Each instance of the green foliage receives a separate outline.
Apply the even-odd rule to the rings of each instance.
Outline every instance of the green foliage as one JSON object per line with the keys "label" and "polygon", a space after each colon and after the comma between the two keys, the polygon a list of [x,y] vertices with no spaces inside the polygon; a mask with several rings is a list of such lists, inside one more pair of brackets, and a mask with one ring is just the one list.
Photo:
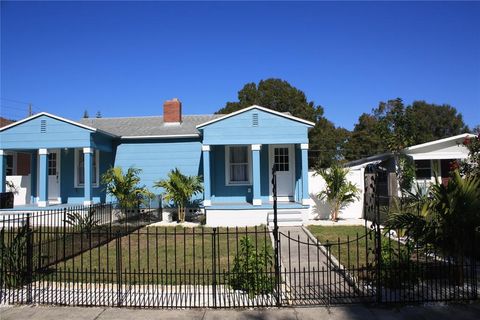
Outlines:
{"label": "green foliage", "polygon": [[273,263],[272,256],[268,251],[264,250],[257,251],[251,239],[247,235],[240,240],[240,248],[234,260],[234,265],[232,271],[229,275],[229,285],[235,290],[241,290],[245,292],[251,297],[261,294],[268,294],[273,292],[275,287],[275,281],[271,274]]}
{"label": "green foliage", "polygon": [[469,150],[469,155],[467,159],[463,160],[460,164],[460,171],[462,175],[469,177],[475,177],[480,179],[480,130],[476,137],[467,138],[463,141],[463,145]]}
{"label": "green foliage", "polygon": [[331,220],[337,221],[339,212],[343,208],[347,205],[359,199],[359,189],[352,182],[348,181],[347,176],[349,171],[337,165],[333,165],[330,169],[317,169],[316,174],[321,175],[325,181],[327,187],[317,195],[320,200],[327,201],[331,207],[332,214]]}
{"label": "green foliage", "polygon": [[252,83],[247,83],[238,93],[238,102],[227,102],[225,107],[219,110],[217,113],[227,114],[254,105],[259,105],[280,112],[288,112],[294,116],[314,122],[316,125],[309,133],[310,153],[316,162],[309,165],[319,165],[323,167],[328,167],[337,159],[341,159],[341,150],[347,134],[346,130],[342,128],[338,128],[330,121],[323,116],[324,112],[323,108],[312,101],[308,101],[304,92],[296,88],[284,80],[269,78],[271,79],[261,80],[258,84]]}
{"label": "green foliage", "polygon": [[98,226],[100,220],[95,218],[95,212],[96,212],[94,208],[89,208],[88,212],[85,214],[81,212],[77,211],[68,212],[66,218],[66,223],[74,227],[76,227],[83,232],[91,232],[94,228]]}
{"label": "green foliage", "polygon": [[413,145],[444,138],[468,132],[468,128],[464,122],[461,114],[459,114],[455,108],[447,104],[438,105],[428,103],[424,101],[414,101],[411,106],[407,106],[407,117],[414,121],[411,134]]}
{"label": "green foliage", "polygon": [[380,102],[377,108],[373,109],[371,114],[362,114],[346,142],[344,153],[345,159],[350,161],[390,151],[395,154],[404,148],[413,145],[432,141],[467,132],[468,128],[463,121],[461,116],[453,106],[431,104],[424,101],[414,101],[411,105],[405,106],[401,98]]}
{"label": "green foliage", "polygon": [[1,283],[8,288],[18,287],[24,285],[27,279],[26,260],[25,258],[27,250],[28,233],[29,229],[24,225],[10,242],[6,241],[8,237],[5,233],[4,227],[0,232],[0,271]]}
{"label": "green foliage", "polygon": [[413,183],[416,175],[415,170],[415,165],[411,157],[409,157],[403,154],[398,154],[398,166],[396,172],[396,174],[400,188],[403,195],[407,191],[412,189]]}
{"label": "green foliage", "polygon": [[124,209],[135,208],[154,196],[145,186],[139,186],[140,180],[139,174],[143,170],[132,167],[128,169],[126,173],[124,173],[121,167],[113,167],[102,175],[102,184],[105,185],[107,193],[108,193],[116,198],[120,207]]}
{"label": "green foliage", "polygon": [[383,153],[386,151],[382,137],[379,131],[378,120],[372,115],[364,113],[359,118],[358,122],[355,126],[353,131],[349,135],[343,152],[346,160],[351,161],[374,155]]}
{"label": "green foliage", "polygon": [[400,211],[391,215],[387,222],[388,229],[399,229],[403,231],[405,235],[417,242],[423,244],[438,244],[448,252],[454,255],[464,251],[463,244],[465,244],[465,237],[472,236],[475,230],[480,224],[480,179],[475,177],[467,177],[463,179],[456,170],[447,186],[438,182],[430,187],[428,198],[422,197],[420,202],[415,206],[413,200],[411,205],[405,207]]}
{"label": "green foliage", "polygon": [[381,263],[381,282],[383,286],[394,289],[401,287],[403,283],[415,281],[418,279],[417,275],[414,271],[415,269],[410,267],[414,266],[413,261],[411,261],[411,256],[413,251],[411,247],[403,245],[399,245],[398,242],[386,237],[382,237],[381,244],[381,251],[380,255]]}
{"label": "green foliage", "polygon": [[155,182],[154,186],[157,188],[163,188],[165,192],[164,199],[168,202],[173,201],[178,209],[178,217],[180,222],[185,222],[185,211],[186,207],[194,195],[203,192],[203,187],[202,178],[199,176],[187,176],[181,173],[177,167],[176,169],[170,171],[167,179],[162,180]]}

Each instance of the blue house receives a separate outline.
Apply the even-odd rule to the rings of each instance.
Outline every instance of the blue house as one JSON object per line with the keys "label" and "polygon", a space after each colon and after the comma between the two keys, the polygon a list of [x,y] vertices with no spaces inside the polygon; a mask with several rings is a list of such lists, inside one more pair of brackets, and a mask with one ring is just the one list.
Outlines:
{"label": "blue house", "polygon": [[[281,113],[259,106],[252,106],[227,115],[182,115],[182,107],[178,98],[164,102],[164,116],[116,118],[86,118],[76,122],[43,112],[6,126],[0,129],[0,191],[5,192],[7,179],[22,179],[23,205],[45,207],[55,204],[87,204],[110,201],[99,181],[101,176],[110,166],[142,168],[141,180],[154,193],[161,194],[161,190],[153,188],[154,181],[165,178],[170,170],[176,167],[187,175],[202,175],[204,180],[203,206],[206,212],[208,225],[242,225],[266,223],[272,202],[271,170],[274,165],[277,171],[279,207],[285,211],[303,215],[309,207],[308,176],[308,130],[315,124],[286,113]],[[15,170],[15,160],[19,154],[28,155],[30,171],[19,176]]]}

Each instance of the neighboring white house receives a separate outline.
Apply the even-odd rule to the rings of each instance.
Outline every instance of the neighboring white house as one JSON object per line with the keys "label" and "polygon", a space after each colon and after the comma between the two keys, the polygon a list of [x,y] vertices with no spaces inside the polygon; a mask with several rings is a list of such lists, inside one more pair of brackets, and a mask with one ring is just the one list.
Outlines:
{"label": "neighboring white house", "polygon": [[[415,183],[419,183],[420,186],[426,188],[435,182],[435,175],[440,183],[448,184],[450,169],[452,162],[462,160],[468,157],[468,150],[463,143],[466,138],[474,138],[474,134],[467,133],[425,143],[409,147],[403,150],[403,153],[411,157],[415,164]],[[381,164],[387,170],[386,181],[382,184],[383,188],[379,191],[388,196],[398,194],[398,186],[395,173],[395,166],[394,159],[391,153],[385,153],[349,162],[345,165],[350,171],[349,176],[349,180],[358,186],[361,191],[360,200],[355,202],[344,208],[340,214],[340,219],[363,218],[364,184],[365,168],[373,164]],[[319,201],[315,195],[325,187],[323,179],[310,173],[309,178],[309,188],[312,202],[310,212],[309,219],[328,219],[329,209],[327,205]]]}

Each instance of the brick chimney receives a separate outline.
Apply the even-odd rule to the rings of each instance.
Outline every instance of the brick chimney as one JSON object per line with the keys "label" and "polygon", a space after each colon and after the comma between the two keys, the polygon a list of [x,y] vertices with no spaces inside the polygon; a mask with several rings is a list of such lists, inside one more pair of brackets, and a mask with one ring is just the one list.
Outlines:
{"label": "brick chimney", "polygon": [[164,116],[163,114],[164,123],[181,123],[182,119],[182,110],[181,101],[177,98],[173,98],[173,99],[165,101],[164,104]]}

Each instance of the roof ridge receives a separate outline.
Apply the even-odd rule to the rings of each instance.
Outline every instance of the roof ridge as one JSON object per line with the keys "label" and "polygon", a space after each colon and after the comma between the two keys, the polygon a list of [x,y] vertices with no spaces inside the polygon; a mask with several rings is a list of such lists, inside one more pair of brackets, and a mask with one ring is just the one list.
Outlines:
{"label": "roof ridge", "polygon": [[[132,116],[114,117],[88,118],[82,118],[78,121],[98,120],[120,119],[136,119],[155,118],[163,118],[163,115],[153,115],[149,116]],[[210,116],[208,117],[217,116],[222,116],[225,114],[188,114],[186,115],[182,115],[182,117],[202,116]]]}

